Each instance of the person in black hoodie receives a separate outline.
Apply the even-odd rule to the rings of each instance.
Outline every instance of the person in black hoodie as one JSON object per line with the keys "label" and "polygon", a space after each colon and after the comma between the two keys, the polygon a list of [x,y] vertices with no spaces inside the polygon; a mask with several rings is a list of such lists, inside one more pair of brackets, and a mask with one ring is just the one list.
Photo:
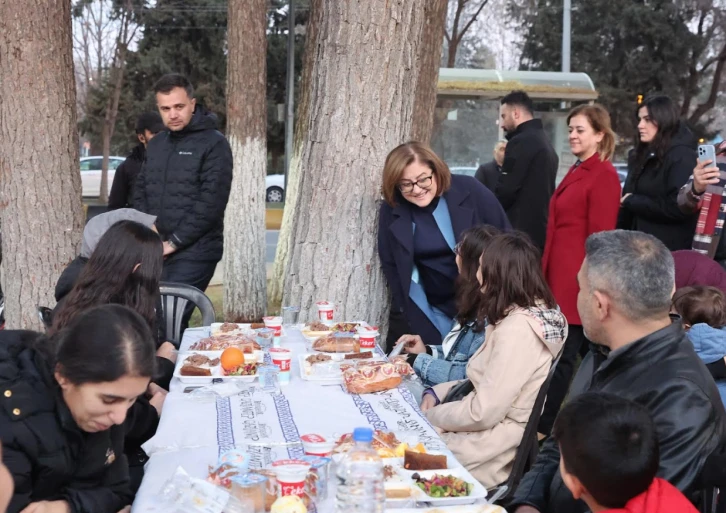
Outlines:
{"label": "person in black hoodie", "polygon": [[143,318],[128,308],[117,305],[106,305],[86,312],[51,339],[30,331],[0,331],[0,437],[3,445],[2,458],[13,477],[15,489],[8,509],[9,513],[28,511],[35,513],[116,513],[133,501],[129,486],[128,464],[123,452],[126,432],[131,426],[127,417],[130,408],[147,389],[154,370],[154,343],[148,326]]}
{"label": "person in black hoodie", "polygon": [[145,156],[147,144],[155,135],[165,129],[160,115],[155,112],[147,112],[140,115],[136,123],[135,132],[139,143],[121,165],[116,169],[108,202],[108,210],[114,210],[131,206],[136,178],[142,167]]}
{"label": "person in black hoodie", "polygon": [[686,125],[679,120],[679,114],[675,105],[669,97],[662,95],[654,95],[646,98],[638,109],[638,131],[636,148],[629,156],[628,168],[629,172],[624,187],[617,227],[621,229],[642,231],[658,238],[672,251],[690,249],[698,217],[697,213],[686,213],[679,208],[677,200],[679,191],[688,180],[697,162],[696,139]]}
{"label": "person in black hoodie", "polygon": [[[216,117],[196,105],[191,84],[184,76],[172,74],[162,77],[155,85],[156,101],[167,130],[155,137],[148,145],[145,163],[136,183],[133,207],[138,210],[157,216],[156,227],[164,242],[164,254],[167,258],[164,267],[163,280],[187,284],[204,291],[212,278],[217,264],[221,260],[223,249],[223,219],[231,188],[233,163],[230,145],[217,128]],[[185,311],[181,329],[185,329],[194,307],[190,304]]]}
{"label": "person in black hoodie", "polygon": [[496,188],[495,194],[505,211],[514,229],[525,232],[540,250],[544,250],[549,210],[549,203],[554,191],[559,159],[553,147],[545,134],[541,120],[533,118],[533,104],[527,93],[520,91],[514,91],[501,99],[500,126],[506,133],[507,142],[502,168]]}

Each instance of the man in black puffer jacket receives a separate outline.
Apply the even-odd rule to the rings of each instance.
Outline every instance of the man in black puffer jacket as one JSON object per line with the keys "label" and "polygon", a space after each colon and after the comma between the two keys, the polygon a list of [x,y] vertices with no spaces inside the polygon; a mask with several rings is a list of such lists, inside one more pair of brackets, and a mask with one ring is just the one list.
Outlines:
{"label": "man in black puffer jacket", "polygon": [[[156,226],[164,244],[165,263],[162,280],[192,285],[204,291],[211,280],[217,263],[221,260],[223,249],[223,219],[231,187],[233,162],[230,145],[218,130],[215,116],[196,105],[192,86],[186,78],[178,74],[164,75],[155,85],[156,100],[164,123],[168,130],[157,135],[148,143],[145,163],[136,181],[133,205],[135,209],[156,216]],[[193,306],[189,306],[185,312],[183,328],[187,325]]]}
{"label": "man in black puffer jacket", "polygon": [[[636,402],[647,408],[654,420],[660,447],[660,464],[658,476],[669,481],[693,501],[698,491],[700,474],[709,455],[723,450],[726,439],[726,412],[713,379],[696,354],[678,319],[672,321],[669,316],[675,274],[673,258],[665,246],[653,236],[640,232],[619,230],[591,235],[586,242],[586,257],[578,276],[580,286],[578,309],[586,335],[595,344],[583,361],[571,385],[569,398],[588,391],[610,393]],[[560,455],[557,442],[551,439],[546,442],[533,467],[523,478],[508,509],[512,513],[582,513],[589,510],[584,502],[575,500],[563,481],[560,472]]]}

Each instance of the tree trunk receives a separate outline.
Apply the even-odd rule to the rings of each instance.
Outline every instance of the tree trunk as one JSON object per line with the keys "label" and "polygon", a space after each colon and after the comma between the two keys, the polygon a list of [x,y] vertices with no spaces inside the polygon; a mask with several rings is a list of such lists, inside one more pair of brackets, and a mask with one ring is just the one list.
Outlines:
{"label": "tree trunk", "polygon": [[422,71],[416,89],[412,133],[412,139],[429,144],[432,134],[434,110],[431,105],[436,105],[438,86],[439,66],[442,51],[448,0],[428,0],[424,8],[425,14],[425,25],[419,50],[418,62],[415,66]]}
{"label": "tree trunk", "polygon": [[335,303],[337,319],[364,320],[380,325],[388,310],[386,286],[379,263],[376,241],[383,164],[389,151],[411,137],[414,112],[414,96],[419,78],[434,75],[417,68],[425,27],[425,18],[421,0],[372,0],[362,3],[356,0],[312,0],[302,94],[299,105],[296,145],[293,157],[292,204],[286,203],[285,218],[292,240],[282,244],[287,256],[283,298],[285,304],[300,306],[303,321],[314,317],[315,301],[328,300]]}
{"label": "tree trunk", "polygon": [[2,207],[2,283],[6,301],[6,316],[9,328],[42,329],[36,310],[37,305],[54,306],[53,289],[63,268],[76,256],[83,224],[76,115],[76,95],[73,71],[70,2],[66,0],[29,0],[22,2],[0,1],[0,140],[4,141],[0,159],[0,203]]}
{"label": "tree trunk", "polygon": [[266,42],[267,0],[229,0],[228,41],[229,50],[227,72],[227,135],[232,149],[234,161],[234,178],[225,217],[224,288],[224,319],[236,322],[259,320],[264,314],[266,308],[265,217],[265,181],[267,160],[266,141]]}

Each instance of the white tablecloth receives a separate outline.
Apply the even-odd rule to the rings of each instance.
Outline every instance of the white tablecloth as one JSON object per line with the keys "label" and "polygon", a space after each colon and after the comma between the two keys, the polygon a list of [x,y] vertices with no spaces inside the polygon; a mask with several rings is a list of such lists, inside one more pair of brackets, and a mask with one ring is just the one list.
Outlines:
{"label": "white tablecloth", "polygon": [[[206,478],[209,466],[215,463],[219,455],[234,447],[250,453],[252,467],[263,467],[276,460],[303,456],[302,446],[298,443],[300,435],[315,433],[332,436],[350,432],[355,428],[363,426],[395,432],[403,441],[423,442],[429,450],[447,453],[453,464],[455,459],[419,409],[413,396],[405,386],[378,394],[348,395],[340,385],[325,386],[301,379],[297,355],[306,352],[306,342],[298,330],[288,330],[280,345],[293,351],[291,382],[274,395],[262,392],[254,383],[247,385],[236,395],[225,397],[209,395],[201,397],[184,393],[185,385],[174,379],[165,402],[157,434],[143,446],[149,456],[145,476],[133,507],[133,513],[163,512],[156,497],[165,482],[180,465],[192,477]],[[181,350],[207,335],[207,328],[186,330]],[[332,503],[328,500],[318,510],[332,511]]]}

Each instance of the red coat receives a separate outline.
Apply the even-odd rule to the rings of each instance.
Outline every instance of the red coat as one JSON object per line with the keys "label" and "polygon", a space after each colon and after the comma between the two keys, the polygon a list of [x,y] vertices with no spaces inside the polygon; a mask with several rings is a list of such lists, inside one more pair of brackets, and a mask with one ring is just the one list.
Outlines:
{"label": "red coat", "polygon": [[612,164],[608,161],[603,162],[597,153],[578,166],[573,166],[555,191],[550,202],[546,241],[543,259],[543,269],[548,283],[562,311],[570,324],[577,325],[581,323],[577,308],[577,297],[579,289],[576,277],[585,257],[585,242],[588,236],[597,232],[611,230],[615,228],[620,205],[621,188],[618,176]]}
{"label": "red coat", "polygon": [[659,478],[655,478],[648,490],[630,500],[623,509],[607,509],[602,511],[602,513],[698,513],[698,511],[679,490],[665,480]]}

